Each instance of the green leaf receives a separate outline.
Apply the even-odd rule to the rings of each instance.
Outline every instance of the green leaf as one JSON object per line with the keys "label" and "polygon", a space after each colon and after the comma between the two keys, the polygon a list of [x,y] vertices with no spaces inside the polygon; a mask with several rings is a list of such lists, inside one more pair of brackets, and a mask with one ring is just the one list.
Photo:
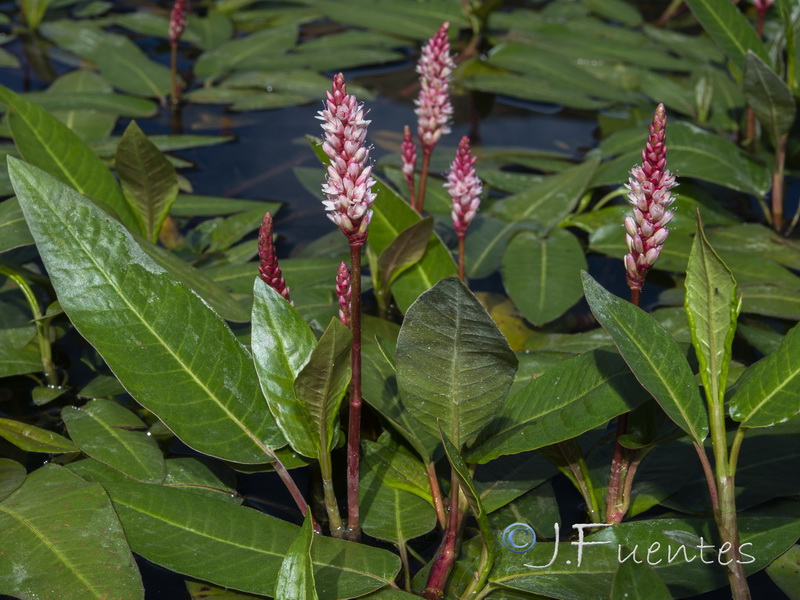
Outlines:
{"label": "green leaf", "polygon": [[740,422],[742,427],[767,427],[786,420],[800,412],[800,331],[800,325],[795,325],[783,339],[780,346],[776,351],[749,367],[740,378],[735,392],[730,401],[730,414],[733,419]]}
{"label": "green leaf", "polygon": [[[25,94],[25,98],[32,101],[42,108],[49,112],[58,111],[92,111],[133,118],[154,116],[158,109],[156,104],[150,100],[107,92],[101,93],[94,93],[87,91],[73,91],[63,88],[67,86],[57,86],[55,93],[51,92],[52,87],[46,92],[33,92]],[[97,78],[97,74],[90,72],[84,72]],[[105,87],[109,85],[103,81]]]}
{"label": "green leaf", "polygon": [[433,229],[433,218],[426,218],[408,227],[399,233],[397,237],[383,250],[378,260],[378,268],[382,274],[384,280],[389,285],[404,271],[418,262],[424,254]]}
{"label": "green leaf", "polygon": [[753,28],[736,5],[714,0],[687,0],[687,3],[697,19],[705,30],[739,69],[744,69],[746,55],[749,50],[764,60],[768,60],[766,49]]}
{"label": "green leaf", "polygon": [[398,388],[405,407],[426,431],[434,435],[438,433],[437,419],[459,449],[485,426],[499,409],[512,382],[518,362],[504,337],[481,304],[459,279],[450,277],[444,280],[422,295],[409,309],[399,335],[396,356]]}
{"label": "green leaf", "polygon": [[229,217],[206,220],[197,227],[195,231],[201,239],[199,243],[202,247],[207,244],[206,253],[212,253],[227,250],[251,232],[258,229],[264,217],[264,212],[260,206],[244,212],[240,212]]}
{"label": "green leaf", "polygon": [[583,294],[578,272],[588,268],[582,247],[577,239],[568,230],[560,229],[543,238],[528,232],[519,233],[510,242],[503,258],[502,273],[504,286],[511,299],[528,321],[536,325],[540,325],[558,318],[580,299]]}
{"label": "green leaf", "polygon": [[145,237],[153,243],[157,242],[161,228],[178,193],[178,181],[174,167],[158,149],[148,139],[133,120],[127,128],[121,139],[116,152],[115,167],[120,177],[123,192],[127,200],[135,210]]}
{"label": "green leaf", "polygon": [[314,534],[312,523],[313,518],[309,511],[298,535],[290,547],[281,565],[277,580],[275,591],[275,597],[284,600],[319,600],[315,589],[311,551]]}
{"label": "green leaf", "polygon": [[617,354],[604,350],[593,350],[553,366],[509,398],[466,457],[471,462],[485,463],[502,455],[518,453],[565,441],[604,424],[617,415],[630,411],[646,399],[627,365]]}
{"label": "green leaf", "polygon": [[156,440],[145,432],[146,425],[138,416],[115,402],[107,400],[93,400],[81,408],[67,406],[62,411],[62,417],[73,440],[84,453],[116,469],[137,480],[148,483],[159,483],[163,481],[166,473],[166,468],[163,456]]}
{"label": "green leaf", "polygon": [[41,22],[47,10],[51,0],[21,0],[19,4],[20,4],[21,11],[26,23],[31,30],[36,30]]}
{"label": "green leaf", "polygon": [[[98,350],[119,380],[138,402],[153,412],[188,445],[204,453],[238,462],[265,462],[267,449],[282,446],[284,441],[264,403],[251,357],[224,323],[199,297],[177,282],[145,254],[123,227],[86,199],[47,174],[12,158],[8,168],[26,218],[61,304],[78,331]],[[86,294],[86,281],[92,281],[92,294]]]}
{"label": "green leaf", "polygon": [[27,476],[27,472],[24,466],[17,462],[6,458],[0,458],[0,502],[4,500],[22,485]]}
{"label": "green leaf", "polygon": [[491,513],[505,507],[548,479],[557,474],[556,467],[540,453],[536,452],[523,452],[498,459],[477,467],[473,476],[473,482],[485,511]]}
{"label": "green leaf", "polygon": [[17,421],[0,417],[0,436],[26,452],[63,453],[78,452],[78,448],[72,441],[56,433]]}
{"label": "green leaf", "polygon": [[33,244],[34,242],[26,223],[22,211],[16,198],[12,197],[0,203],[0,253],[22,246]]}
{"label": "green leaf", "polygon": [[280,208],[281,204],[276,202],[268,202],[220,197],[203,196],[184,194],[180,194],[170,208],[170,214],[181,217],[192,216],[214,216],[232,214],[249,211],[251,209],[258,208],[264,213],[269,212],[274,216]]}
{"label": "green leaf", "polygon": [[17,149],[24,160],[42,169],[83,194],[96,198],[109,205],[117,214],[125,225],[135,229],[138,224],[133,212],[125,200],[115,179],[99,158],[67,127],[39,107],[0,85],[0,101],[9,108],[9,124]]}
{"label": "green leaf", "polygon": [[163,100],[170,91],[170,73],[167,67],[149,59],[141,49],[128,38],[118,35],[112,35],[106,34],[88,58],[97,65],[102,75],[115,87],[127,93],[148,97],[155,97]]}
{"label": "green leaf", "polygon": [[32,343],[22,348],[16,348],[0,347],[0,377],[5,377],[29,373],[35,373],[42,370],[42,365],[38,345]]}
{"label": "green leaf", "polygon": [[698,212],[697,231],[689,258],[685,283],[686,293],[684,301],[686,315],[689,323],[692,341],[700,367],[700,374],[709,404],[722,403],[725,390],[731,356],[731,348],[740,306],[736,283],[730,271],[708,242]]}
{"label": "green leaf", "polygon": [[294,390],[297,398],[306,408],[311,417],[311,426],[316,433],[315,440],[318,444],[319,451],[329,452],[334,444],[338,422],[339,407],[350,382],[351,374],[350,352],[352,345],[352,333],[338,318],[334,317],[312,351],[307,363],[299,372],[294,383]]}
{"label": "green leaf", "polygon": [[697,442],[702,443],[708,433],[708,418],[703,401],[699,395],[694,376],[685,357],[674,340],[655,319],[636,306],[617,297],[607,291],[588,274],[582,273],[586,298],[595,317],[611,336],[619,351],[643,387],[651,393],[671,419]]}
{"label": "green leaf", "polygon": [[393,485],[388,474],[382,470],[382,465],[368,461],[362,463],[361,479],[359,483],[360,507],[363,531],[374,538],[388,541],[400,545],[411,539],[421,536],[433,530],[436,524],[436,514],[431,504],[417,495]]}
{"label": "green leaf", "polygon": [[749,50],[746,55],[742,83],[743,92],[748,104],[753,110],[756,116],[769,133],[774,144],[783,135],[789,132],[794,121],[796,112],[796,105],[792,92],[780,77],[758,56]]}
{"label": "green leaf", "polygon": [[[112,113],[102,113],[92,109],[72,108],[68,110],[53,110],[51,114],[66,125],[82,139],[88,142],[106,137],[110,135],[119,115]],[[78,69],[65,74],[55,80],[47,90],[45,95],[58,98],[64,95],[71,96],[76,95],[81,97],[90,98],[113,95],[113,88],[103,77],[92,71]],[[156,105],[148,100],[128,98],[128,101],[143,102],[152,106],[150,113],[157,110]]]}
{"label": "green leaf", "polygon": [[207,50],[215,48],[232,37],[234,30],[233,24],[227,16],[216,10],[210,9],[207,13],[205,17],[201,17],[194,13],[190,13],[187,19],[187,23],[185,35],[186,41],[197,44],[199,47]]}
{"label": "green leaf", "polygon": [[[3,551],[0,555],[0,593],[19,598],[52,598],[55,589],[59,598],[65,600],[143,600],[144,592],[138,570],[110,501],[99,484],[85,483],[65,469],[52,465],[46,465],[29,475],[22,486],[0,504],[0,526],[4,534]],[[91,557],[87,558],[87,548],[91,548]]]}
{"label": "green leaf", "polygon": [[766,568],[766,572],[772,580],[790,600],[800,600],[800,545],[796,544],[775,560]]}
{"label": "green leaf", "polygon": [[[133,551],[151,561],[173,571],[245,592],[273,596],[279,570],[293,540],[297,538],[300,528],[258,511],[178,489],[144,484],[115,483],[106,485]],[[321,600],[330,600],[354,598],[387,585],[394,580],[400,566],[398,557],[384,550],[336,539],[319,536],[314,541],[311,551],[315,582]]]}
{"label": "green leaf", "polygon": [[611,591],[610,600],[671,600],[672,596],[664,583],[655,571],[647,563],[623,562],[614,576]]}
{"label": "green leaf", "polygon": [[294,25],[270,28],[247,36],[226,41],[215,48],[204,52],[197,61],[194,68],[195,75],[202,78],[213,79],[238,68],[248,59],[254,56],[279,56],[294,44],[297,36],[297,31]]}
{"label": "green leaf", "polygon": [[376,443],[362,439],[363,457],[362,463],[369,465],[371,470],[375,471],[382,484],[411,493],[433,505],[431,490],[425,466],[404,446],[393,441],[390,435],[383,433]]}
{"label": "green leaf", "polygon": [[278,425],[291,446],[299,453],[314,458],[319,455],[318,436],[312,424],[308,407],[299,400],[294,391],[295,380],[308,361],[316,344],[314,334],[296,310],[277,292],[260,279],[256,277],[253,290],[254,296],[252,323],[252,348],[256,370],[263,393]]}

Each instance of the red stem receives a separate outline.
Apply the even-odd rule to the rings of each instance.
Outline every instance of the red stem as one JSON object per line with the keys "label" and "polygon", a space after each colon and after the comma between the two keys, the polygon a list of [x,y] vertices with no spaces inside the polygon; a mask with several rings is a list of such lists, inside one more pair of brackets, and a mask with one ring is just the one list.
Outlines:
{"label": "red stem", "polygon": [[458,234],[458,270],[459,278],[463,281],[465,281],[465,269],[464,265],[465,261],[465,234]]}
{"label": "red stem", "polygon": [[784,166],[786,157],[788,138],[788,134],[784,134],[779,138],[775,152],[775,162],[773,171],[772,192],[772,209],[773,227],[778,233],[782,230],[784,225],[783,212],[784,180]]}
{"label": "red stem", "polygon": [[459,502],[459,485],[454,471],[451,478],[450,507],[449,522],[441,545],[430,571],[426,588],[422,595],[427,600],[440,600],[443,596],[448,577],[455,562],[456,546],[460,521]]}
{"label": "red stem", "polygon": [[361,252],[363,242],[350,245],[351,259],[351,329],[353,336],[353,343],[351,353],[352,372],[348,434],[347,465],[348,527],[348,538],[355,540],[360,539],[359,506],[359,469],[360,447],[360,429],[362,398],[361,381]]}
{"label": "red stem", "polygon": [[321,529],[311,513],[308,510],[307,504],[303,496],[289,472],[275,453],[268,448],[264,447],[265,452],[270,456],[274,458],[272,465],[275,471],[281,479],[294,500],[298,508],[303,515],[310,514],[313,528],[316,533],[320,533]]}
{"label": "red stem", "polygon": [[181,91],[177,75],[177,48],[178,46],[177,41],[171,44],[171,101],[173,108],[177,108],[180,104],[181,96]]}
{"label": "red stem", "polygon": [[424,207],[426,188],[430,159],[433,147],[431,146],[423,145],[423,158],[420,177],[420,181],[416,203],[414,207],[419,214],[423,214]]}

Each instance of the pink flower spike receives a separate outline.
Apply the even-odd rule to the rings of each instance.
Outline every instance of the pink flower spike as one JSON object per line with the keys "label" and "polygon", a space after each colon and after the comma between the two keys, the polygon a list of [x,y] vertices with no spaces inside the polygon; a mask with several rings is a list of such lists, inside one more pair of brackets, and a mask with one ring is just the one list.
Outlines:
{"label": "pink flower spike", "polygon": [[371,175],[371,166],[367,164],[369,149],[364,145],[367,127],[371,121],[366,120],[363,104],[358,104],[355,97],[347,94],[344,76],[340,73],[334,77],[331,91],[327,92],[327,98],[323,110],[318,112],[317,118],[323,121],[324,140],[323,149],[330,159],[325,183],[322,188],[327,199],[323,203],[330,219],[337,224],[349,239],[351,245],[362,245],[366,240],[372,213],[371,207],[376,195],[370,190],[375,182]]}
{"label": "pink flower spike", "polygon": [[402,172],[411,194],[411,201],[413,205],[416,161],[417,161],[416,146],[412,138],[410,127],[406,125],[404,128],[404,137],[401,145],[402,157]]}
{"label": "pink flower spike", "polygon": [[424,151],[429,152],[442,136],[449,133],[453,110],[449,95],[449,79],[456,66],[450,54],[448,35],[449,22],[445,22],[424,47],[416,69],[420,76],[420,93],[415,102],[417,107],[415,111],[418,117],[418,135]]}
{"label": "pink flower spike", "polygon": [[340,319],[343,324],[350,327],[350,311],[351,289],[351,278],[350,273],[345,262],[341,262],[338,268],[336,280],[336,289],[340,307],[339,312]]}
{"label": "pink flower spike", "polygon": [[753,3],[757,11],[765,14],[774,2],[774,0],[753,0]]}
{"label": "pink flower spike", "polygon": [[482,192],[482,184],[475,171],[474,166],[476,159],[470,152],[470,145],[468,136],[464,136],[461,140],[444,187],[448,189],[453,201],[452,216],[455,232],[460,237],[465,236],[466,232],[476,213],[480,203],[480,196]]}
{"label": "pink flower spike", "polygon": [[289,289],[286,285],[279,266],[272,238],[273,234],[273,223],[271,215],[268,211],[264,217],[259,231],[258,244],[258,253],[260,261],[259,268],[259,274],[261,279],[280,294],[291,303]]}
{"label": "pink flower spike", "polygon": [[665,141],[666,115],[664,105],[660,103],[655,111],[648,140],[642,154],[642,165],[633,167],[627,184],[629,201],[634,210],[634,216],[625,218],[626,240],[629,251],[624,260],[627,281],[630,288],[637,293],[641,290],[647,274],[661,252],[669,231],[665,227],[672,219],[673,213],[669,208],[674,201],[670,190],[676,186],[675,177],[665,168],[667,151]]}
{"label": "pink flower spike", "polygon": [[176,45],[180,39],[185,29],[186,23],[186,18],[188,10],[188,0],[175,0],[170,16],[169,31],[169,37],[171,44]]}

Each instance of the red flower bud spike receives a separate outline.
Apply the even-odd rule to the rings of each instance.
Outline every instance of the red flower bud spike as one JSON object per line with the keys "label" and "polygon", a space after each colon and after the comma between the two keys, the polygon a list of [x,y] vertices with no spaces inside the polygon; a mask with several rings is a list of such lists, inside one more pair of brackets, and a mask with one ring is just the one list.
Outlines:
{"label": "red flower bud spike", "polygon": [[471,155],[469,137],[464,135],[461,140],[445,184],[453,201],[452,218],[459,245],[459,258],[458,262],[460,279],[464,280],[464,248],[466,231],[474,218],[480,203],[480,196],[482,192],[482,184],[475,171],[474,165],[476,158]]}
{"label": "red flower bud spike", "polygon": [[259,267],[259,275],[262,280],[279,293],[288,301],[291,303],[289,289],[286,285],[279,266],[272,238],[273,236],[273,223],[271,215],[268,211],[264,217],[259,231],[258,244],[258,253],[260,262]]}

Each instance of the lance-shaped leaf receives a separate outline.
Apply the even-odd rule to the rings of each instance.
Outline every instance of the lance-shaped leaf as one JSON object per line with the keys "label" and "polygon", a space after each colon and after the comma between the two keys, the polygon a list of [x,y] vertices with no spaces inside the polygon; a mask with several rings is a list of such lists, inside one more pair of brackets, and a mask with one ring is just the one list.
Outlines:
{"label": "lance-shaped leaf", "polygon": [[786,595],[789,600],[796,600],[800,599],[800,545],[796,544],[775,560],[766,568],[766,572],[772,580]]}
{"label": "lance-shaped leaf", "polygon": [[17,462],[10,459],[0,458],[0,501],[2,501],[22,485],[27,476],[27,472],[24,466]]}
{"label": "lance-shaped leaf", "polygon": [[275,598],[282,600],[318,600],[314,582],[313,565],[311,558],[311,549],[314,536],[312,524],[312,518],[309,512],[299,533],[289,549],[279,571],[275,592]]}
{"label": "lance-shaped leaf", "polygon": [[687,3],[697,19],[705,30],[739,69],[744,68],[745,58],[748,51],[752,51],[764,60],[768,59],[767,51],[753,28],[736,5],[714,0],[687,0]]}
{"label": "lance-shaped leaf", "polygon": [[300,371],[294,384],[295,393],[299,401],[303,403],[311,417],[313,427],[316,432],[315,441],[320,451],[329,452],[334,444],[337,425],[339,408],[350,381],[351,373],[350,351],[352,346],[352,333],[338,318],[334,317],[313,350],[307,364]]}
{"label": "lance-shaped leaf", "polygon": [[31,425],[10,419],[0,418],[0,436],[26,452],[61,453],[78,452],[78,448],[71,440],[53,432]]}
{"label": "lance-shaped leaf", "polygon": [[284,440],[264,402],[251,358],[225,323],[198,296],[170,276],[142,251],[125,228],[88,200],[43,171],[9,157],[9,171],[16,193],[60,302],[76,329],[97,349],[121,383],[135,399],[158,416],[183,442],[201,452],[236,462],[253,463],[268,462],[267,449],[283,446]]}
{"label": "lance-shaped leaf", "polygon": [[157,483],[163,481],[166,474],[166,467],[162,453],[155,439],[147,435],[145,423],[133,413],[115,402],[107,400],[93,400],[81,408],[70,406],[65,407],[61,414],[73,440],[84,453],[116,469],[137,480],[149,483]]}
{"label": "lance-shaped leaf", "polygon": [[609,334],[633,373],[644,388],[648,390],[672,420],[697,442],[702,443],[708,433],[708,417],[689,364],[675,341],[657,321],[638,307],[615,296],[606,290],[587,273],[583,271],[584,292],[593,314]]}
{"label": "lance-shaped leaf", "polygon": [[362,439],[363,457],[362,463],[368,464],[372,469],[380,474],[380,479],[392,487],[409,492],[433,504],[428,476],[424,465],[404,446],[392,440],[388,432],[381,435],[377,442]]}
{"label": "lance-shaped leaf", "polygon": [[254,298],[252,322],[252,339],[251,346],[261,387],[270,409],[286,439],[295,451],[312,458],[318,456],[319,448],[315,441],[318,437],[312,424],[308,407],[299,401],[294,390],[294,382],[303,367],[307,363],[316,343],[314,334],[297,311],[277,292],[256,276],[254,287]]}
{"label": "lance-shaped leaf", "polygon": [[[300,531],[299,527],[255,510],[201,495],[182,489],[138,483],[107,483],[106,487],[118,513],[132,550],[149,560],[170,570],[244,592],[274,596],[278,573],[291,544]],[[316,587],[321,600],[331,600],[355,598],[389,584],[397,575],[400,565],[399,557],[385,550],[318,535],[314,541],[311,552]]]}
{"label": "lance-shaped leaf", "polygon": [[64,600],[141,600],[145,596],[141,580],[118,519],[106,494],[99,484],[85,482],[65,469],[54,465],[46,465],[29,475],[23,485],[0,504],[0,528],[3,532],[3,550],[0,554],[0,595],[7,594],[16,598],[58,598]]}
{"label": "lance-shaped leaf", "polygon": [[731,354],[731,346],[736,328],[739,306],[736,282],[727,266],[707,242],[698,213],[697,233],[694,239],[687,267],[684,304],[693,343],[700,367],[700,374],[709,404],[722,402]]}
{"label": "lance-shaped leaf", "polygon": [[441,281],[423,295],[409,308],[398,338],[396,357],[398,388],[404,405],[426,431],[438,436],[437,419],[441,425],[458,449],[482,430],[499,409],[512,382],[517,365],[517,359],[504,337],[481,304],[459,279],[451,277]]}
{"label": "lance-shaped leaf", "polygon": [[784,81],[766,64],[764,60],[749,50],[746,56],[742,84],[743,92],[748,103],[761,123],[767,129],[774,144],[784,134],[789,131],[795,119],[796,107],[793,94]]}
{"label": "lance-shaped leaf", "polygon": [[480,496],[473,483],[469,468],[461,456],[458,450],[449,439],[440,424],[439,432],[447,458],[459,482],[461,491],[466,497],[473,515],[477,521],[482,541],[482,546],[480,566],[473,576],[477,582],[473,588],[480,591],[485,583],[493,566],[496,552],[494,536],[490,522],[482,504]]}
{"label": "lance-shaped leaf", "polygon": [[178,194],[178,182],[175,168],[156,146],[149,140],[136,123],[132,121],[121,138],[116,151],[115,167],[120,177],[123,192],[126,199],[134,209],[146,238],[152,242],[156,242],[162,225],[168,214],[171,206]]}
{"label": "lance-shaped leaf", "polygon": [[468,460],[483,464],[500,456],[532,450],[570,439],[601,425],[618,415],[632,410],[647,398],[625,362],[616,354],[605,350],[594,350],[565,361],[549,369],[522,389],[510,396],[494,420],[484,431],[474,446],[466,455]]}
{"label": "lance-shaped leaf", "polygon": [[110,207],[127,227],[133,230],[138,230],[138,222],[132,210],[125,200],[115,179],[103,163],[81,139],[66,126],[37,105],[0,85],[0,102],[8,107],[8,121],[16,147],[24,160],[40,168],[83,194],[99,199]]}
{"label": "lance-shaped leaf", "polygon": [[800,411],[800,325],[795,325],[784,338],[780,346],[776,351],[749,367],[741,377],[735,392],[730,401],[730,416],[744,427],[766,427],[785,421]]}

